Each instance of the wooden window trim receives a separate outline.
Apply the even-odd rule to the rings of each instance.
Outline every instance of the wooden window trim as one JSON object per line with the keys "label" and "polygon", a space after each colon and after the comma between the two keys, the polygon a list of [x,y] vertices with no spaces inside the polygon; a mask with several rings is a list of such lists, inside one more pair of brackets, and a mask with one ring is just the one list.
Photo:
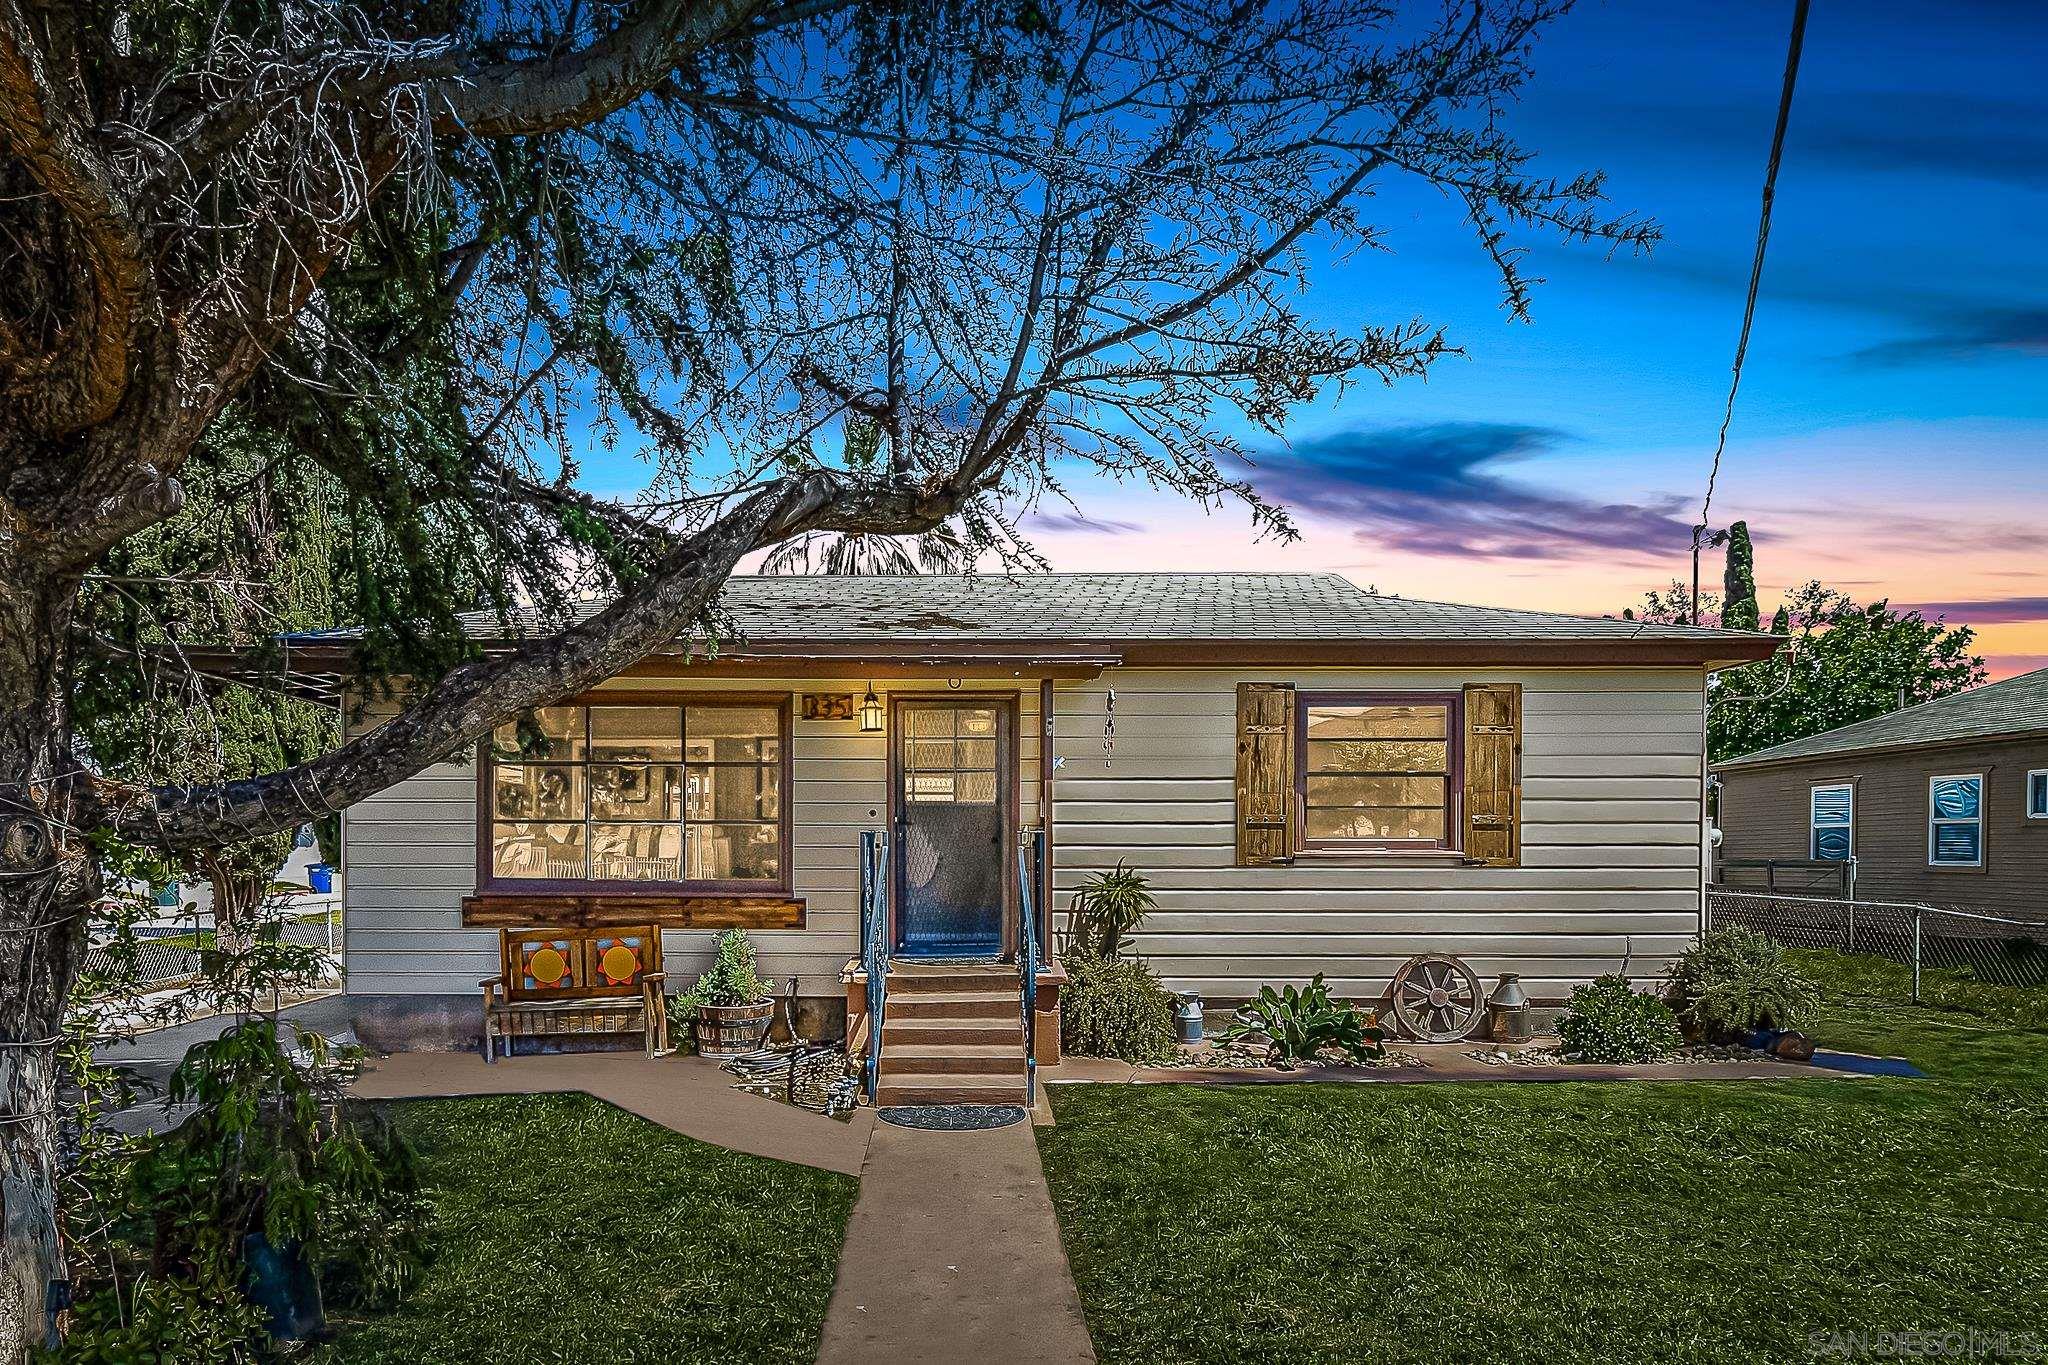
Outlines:
{"label": "wooden window trim", "polygon": [[[1940,873],[1978,874],[1987,871],[1989,822],[1987,807],[1990,787],[1987,772],[1974,772],[1932,775],[1928,778],[1926,817],[1926,863],[1928,870]],[[1976,859],[1972,862],[1937,861],[1935,857],[1937,827],[1941,824],[1974,824],[1977,831]],[[1973,781],[1977,783],[1977,815],[1971,818],[1937,816],[1934,801],[1934,792],[1938,783],[1951,781]]]}
{"label": "wooden window trim", "polygon": [[2048,768],[2038,768],[2027,771],[2022,794],[2023,809],[2028,820],[2048,820],[2048,802],[2038,811],[2034,808],[2033,799],[2036,780],[2048,778]]}
{"label": "wooden window trim", "polygon": [[[1294,790],[1296,813],[1295,856],[1312,860],[1333,860],[1347,856],[1370,859],[1458,860],[1465,856],[1462,801],[1464,781],[1464,696],[1462,691],[1300,690],[1296,691],[1293,744]],[[1362,706],[1441,705],[1446,707],[1444,833],[1441,841],[1378,839],[1312,839],[1308,833],[1308,728],[1310,712],[1318,706]]]}
{"label": "wooden window trim", "polygon": [[[660,690],[592,691],[551,704],[561,706],[647,706],[675,708],[733,706],[775,707],[778,719],[780,812],[777,880],[613,881],[584,878],[502,878],[495,875],[492,788],[494,766],[489,735],[478,742],[476,753],[476,896],[479,900],[553,898],[570,901],[613,900],[649,903],[706,901],[783,902],[793,900],[793,854],[792,715],[791,694],[784,692],[683,692]],[[687,820],[677,822],[679,831],[686,827]]]}
{"label": "wooden window trim", "polygon": [[463,898],[462,921],[465,926],[512,928],[534,926],[594,928],[650,925],[670,929],[805,929],[808,903],[802,898],[775,894],[753,895],[630,896],[563,894],[489,893]]}

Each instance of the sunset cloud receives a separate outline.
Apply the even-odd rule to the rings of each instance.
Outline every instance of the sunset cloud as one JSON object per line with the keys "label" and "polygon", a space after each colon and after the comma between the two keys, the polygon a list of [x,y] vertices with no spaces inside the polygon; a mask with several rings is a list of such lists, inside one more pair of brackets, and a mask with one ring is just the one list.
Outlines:
{"label": "sunset cloud", "polygon": [[1976,317],[1959,316],[1912,335],[1866,347],[1852,354],[1851,359],[1864,365],[1895,366],[1938,361],[1959,361],[1985,358],[2048,357],[2048,307],[2018,310],[1995,310]]}
{"label": "sunset cloud", "polygon": [[1033,532],[1065,532],[1113,535],[1142,533],[1147,529],[1142,523],[1066,512],[1035,511],[1024,516],[1019,523],[1022,529]]}
{"label": "sunset cloud", "polygon": [[1645,502],[1605,501],[1504,476],[1504,466],[1558,448],[1568,437],[1553,428],[1490,422],[1458,422],[1355,430],[1321,438],[1263,457],[1250,480],[1261,492],[1296,511],[1347,525],[1360,543],[1392,551],[1459,558],[1569,559],[1592,551],[1667,558],[1676,547],[1690,543],[1690,527],[1678,497],[1660,497]]}
{"label": "sunset cloud", "polygon": [[1979,625],[2040,621],[2048,620],[2048,596],[2016,596],[2002,598],[1893,604],[1897,610],[1916,610],[1929,619],[1938,616],[1952,623]]}

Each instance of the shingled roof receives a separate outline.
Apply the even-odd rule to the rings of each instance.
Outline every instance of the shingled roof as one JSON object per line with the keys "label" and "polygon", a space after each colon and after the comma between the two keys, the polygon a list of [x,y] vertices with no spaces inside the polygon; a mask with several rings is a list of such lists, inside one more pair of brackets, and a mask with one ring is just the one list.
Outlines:
{"label": "shingled roof", "polygon": [[[1669,639],[1727,642],[1736,632],[1562,614],[1431,602],[1365,592],[1338,574],[1223,572],[1215,573],[1090,573],[897,576],[734,576],[726,585],[719,608],[751,644],[792,640],[950,644],[1002,641],[1124,641],[1471,639],[1594,641]],[[464,623],[479,638],[497,638],[505,632],[493,615],[472,612]],[[515,631],[540,627],[538,619],[514,623]],[[587,615],[603,606],[592,602],[579,610]]]}
{"label": "shingled roof", "polygon": [[1873,750],[1918,747],[2048,732],[2048,669],[2042,669],[1715,764],[1718,770]]}
{"label": "shingled roof", "polygon": [[[1100,666],[1117,664],[1282,663],[1604,663],[1724,666],[1769,656],[1775,638],[1753,633],[1425,601],[1366,592],[1337,574],[1233,572],[887,576],[736,576],[727,582],[718,604],[718,655],[729,660],[788,658]],[[552,625],[538,613],[520,613],[508,624],[489,612],[465,615],[464,628],[489,647],[547,631]],[[354,630],[288,636],[293,655],[311,665],[320,654],[349,648]],[[595,600],[576,608],[581,617],[603,609]],[[679,640],[675,653],[690,652],[693,643]]]}

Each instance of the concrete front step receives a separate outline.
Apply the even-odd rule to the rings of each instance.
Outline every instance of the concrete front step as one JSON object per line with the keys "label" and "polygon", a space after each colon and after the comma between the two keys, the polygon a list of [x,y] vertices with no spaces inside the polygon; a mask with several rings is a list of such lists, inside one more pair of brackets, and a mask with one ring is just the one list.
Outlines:
{"label": "concrete front step", "polygon": [[1005,1045],[974,1044],[897,1046],[893,1048],[885,1045],[882,1062],[882,1081],[886,1084],[900,1075],[923,1074],[941,1074],[958,1075],[981,1074],[1022,1076],[1025,1069],[1022,1042],[1021,1035]]}
{"label": "concrete front step", "polygon": [[876,1103],[880,1105],[1023,1104],[1024,1089],[1022,1076],[928,1075],[886,1076],[878,1086]]}
{"label": "concrete front step", "polygon": [[1014,966],[998,965],[991,967],[965,966],[928,967],[893,966],[887,977],[888,993],[892,997],[931,993],[986,992],[1004,992],[1014,997],[1022,990],[1018,971]]}
{"label": "concrete front step", "polygon": [[1020,1019],[1020,994],[983,991],[940,991],[899,994],[892,988],[885,1004],[885,1027],[899,1020]]}
{"label": "concrete front step", "polygon": [[907,1049],[914,1050],[927,1045],[978,1044],[998,1045],[1022,1049],[1021,1022],[1014,1017],[992,1018],[903,1018],[889,1017],[883,1029],[885,1050]]}

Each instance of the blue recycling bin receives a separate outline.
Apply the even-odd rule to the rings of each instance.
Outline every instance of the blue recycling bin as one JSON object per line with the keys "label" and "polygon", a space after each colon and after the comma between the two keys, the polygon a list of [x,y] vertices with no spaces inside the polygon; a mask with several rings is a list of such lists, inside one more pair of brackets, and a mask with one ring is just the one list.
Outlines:
{"label": "blue recycling bin", "polygon": [[307,870],[309,884],[312,891],[324,894],[333,892],[333,866],[322,863],[310,865]]}

